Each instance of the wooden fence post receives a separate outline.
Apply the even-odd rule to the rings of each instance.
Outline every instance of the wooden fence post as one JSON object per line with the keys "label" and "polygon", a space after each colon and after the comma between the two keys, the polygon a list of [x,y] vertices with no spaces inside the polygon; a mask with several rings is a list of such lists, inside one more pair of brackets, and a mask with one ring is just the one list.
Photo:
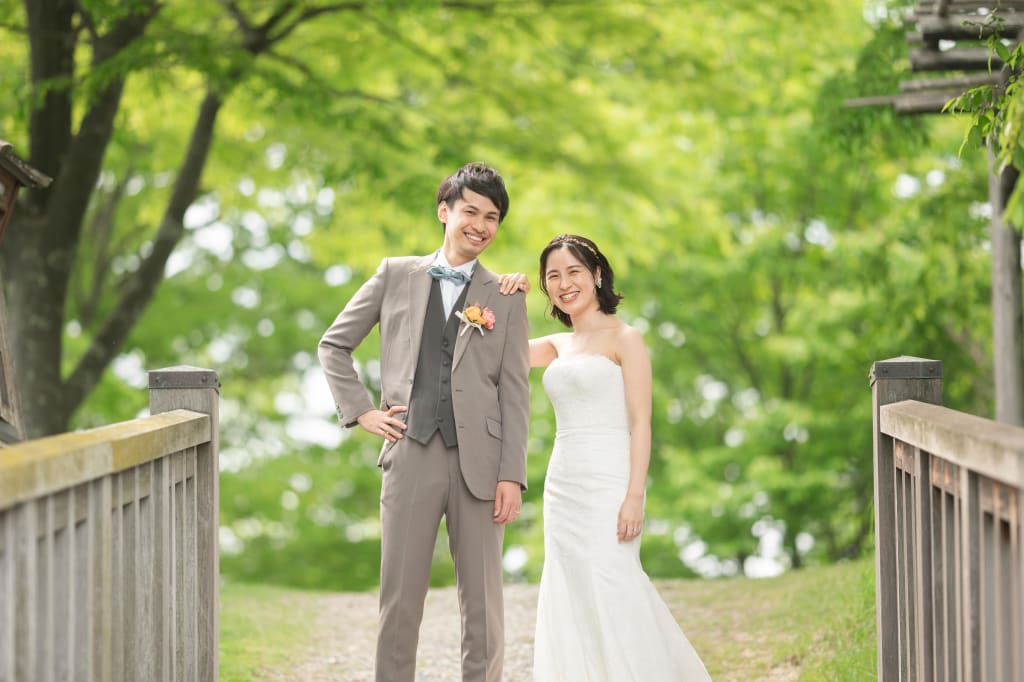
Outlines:
{"label": "wooden fence post", "polygon": [[[197,616],[194,636],[196,645],[195,676],[185,673],[182,679],[196,679],[202,682],[215,682],[218,678],[219,654],[219,394],[220,383],[215,371],[189,366],[176,366],[149,371],[150,413],[155,414],[177,409],[183,409],[209,414],[211,422],[211,442],[200,447],[197,453],[196,474],[197,495],[195,525],[195,540],[198,563],[195,590]],[[177,662],[171,661],[169,665],[174,668]]]}
{"label": "wooden fence post", "polygon": [[869,375],[873,399],[873,435],[875,530],[876,600],[878,650],[878,679],[884,682],[900,679],[900,655],[896,561],[896,513],[893,481],[895,476],[892,440],[880,434],[879,411],[881,406],[906,400],[912,400],[941,405],[941,361],[905,356],[874,362]]}

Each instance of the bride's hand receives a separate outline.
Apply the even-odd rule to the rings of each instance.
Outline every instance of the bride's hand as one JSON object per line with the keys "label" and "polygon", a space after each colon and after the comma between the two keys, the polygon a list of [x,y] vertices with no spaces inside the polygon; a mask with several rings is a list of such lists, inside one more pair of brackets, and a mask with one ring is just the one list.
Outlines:
{"label": "bride's hand", "polygon": [[620,508],[617,526],[617,534],[620,542],[630,541],[638,537],[642,531],[643,521],[643,497],[627,496]]}
{"label": "bride's hand", "polygon": [[507,273],[499,276],[499,292],[503,295],[509,295],[521,290],[525,293],[529,293],[531,287],[526,275],[522,273]]}

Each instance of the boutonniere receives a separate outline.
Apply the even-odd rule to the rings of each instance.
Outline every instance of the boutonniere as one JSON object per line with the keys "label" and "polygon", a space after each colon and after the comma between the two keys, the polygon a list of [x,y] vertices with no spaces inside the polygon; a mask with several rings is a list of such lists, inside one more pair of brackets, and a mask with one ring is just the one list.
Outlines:
{"label": "boutonniere", "polygon": [[482,307],[477,303],[465,307],[462,311],[456,311],[456,314],[462,322],[462,328],[459,334],[461,337],[469,328],[476,328],[482,336],[485,329],[492,330],[495,322],[495,316],[492,310],[486,307]]}

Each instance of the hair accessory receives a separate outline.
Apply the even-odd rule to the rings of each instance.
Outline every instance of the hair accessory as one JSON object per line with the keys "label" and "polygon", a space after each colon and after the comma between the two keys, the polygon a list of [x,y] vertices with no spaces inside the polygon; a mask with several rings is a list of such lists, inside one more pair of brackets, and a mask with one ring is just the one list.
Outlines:
{"label": "hair accessory", "polygon": [[586,249],[591,252],[595,259],[598,259],[598,255],[594,247],[570,235],[561,235],[552,240],[563,243],[570,243]]}

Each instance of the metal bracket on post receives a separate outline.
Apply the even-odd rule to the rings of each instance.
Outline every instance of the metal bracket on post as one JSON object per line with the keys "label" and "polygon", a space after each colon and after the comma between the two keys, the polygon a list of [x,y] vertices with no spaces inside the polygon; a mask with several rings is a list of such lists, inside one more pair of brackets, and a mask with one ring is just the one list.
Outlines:
{"label": "metal bracket on post", "polygon": [[877,380],[882,379],[894,380],[907,379],[942,379],[941,361],[920,358],[909,356],[900,356],[873,363],[872,368],[869,374],[870,385],[874,386]]}
{"label": "metal bracket on post", "polygon": [[216,418],[220,384],[217,374],[213,370],[183,365],[149,371],[150,413],[155,414],[176,409],[186,409],[211,415],[212,420]]}
{"label": "metal bracket on post", "polygon": [[149,389],[196,388],[212,388],[219,391],[220,383],[216,374],[213,370],[184,365],[149,371]]}

